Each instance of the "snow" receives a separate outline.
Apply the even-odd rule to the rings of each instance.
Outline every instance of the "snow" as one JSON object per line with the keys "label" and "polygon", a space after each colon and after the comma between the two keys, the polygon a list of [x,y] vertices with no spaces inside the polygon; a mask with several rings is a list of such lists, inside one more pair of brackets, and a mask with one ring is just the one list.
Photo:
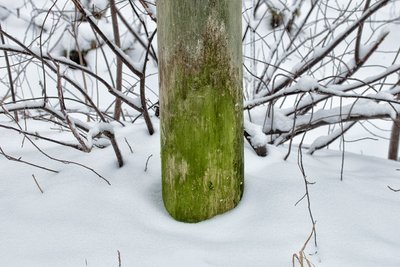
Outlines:
{"label": "snow", "polygon": [[321,56],[325,53],[326,53],[326,47],[316,47],[314,48],[313,49],[313,53],[312,58],[317,58]]}
{"label": "snow", "polygon": [[285,115],[280,109],[276,108],[273,110],[266,119],[264,123],[263,132],[276,131],[286,132],[290,131],[293,127],[293,119],[290,118],[286,116]]}
{"label": "snow", "polygon": [[4,111],[9,111],[25,109],[41,107],[43,107],[45,106],[45,102],[42,100],[26,100],[28,101],[23,101],[16,103],[12,103],[1,105],[1,109],[6,110]]}
{"label": "snow", "polygon": [[340,122],[341,118],[355,117],[359,116],[370,117],[382,116],[386,115],[395,120],[397,114],[400,112],[400,105],[391,105],[387,103],[378,103],[374,101],[366,99],[368,100],[359,100],[353,104],[345,105],[341,107],[332,108],[332,109],[319,110],[314,113],[310,115],[306,115],[301,117],[296,120],[296,125],[308,124],[309,123],[313,124],[316,122],[321,121],[337,123]]}
{"label": "snow", "polygon": [[[312,229],[306,199],[295,205],[305,193],[303,176],[298,165],[298,159],[302,156],[310,194],[311,210],[316,221],[317,247],[310,240],[304,254],[316,266],[328,267],[345,266],[357,267],[400,266],[400,234],[398,230],[400,223],[400,193],[393,192],[387,186],[400,190],[400,163],[375,157],[356,155],[346,151],[342,162],[342,151],[325,150],[312,151],[336,137],[342,129],[338,128],[315,139],[302,149],[293,144],[289,158],[284,160],[290,147],[268,145],[268,155],[263,158],[256,156],[249,144],[245,143],[245,191],[240,205],[231,211],[197,224],[180,223],[170,217],[163,206],[161,184],[161,168],[158,118],[151,117],[157,132],[149,137],[143,118],[139,117],[134,124],[129,124],[129,118],[136,118],[138,113],[124,104],[125,124],[86,122],[86,117],[71,113],[72,122],[87,131],[88,144],[92,149],[90,154],[39,139],[34,143],[50,156],[63,161],[51,160],[32,146],[27,137],[0,127],[0,241],[0,265],[15,267],[119,266],[118,252],[123,266],[292,266],[292,255],[299,252]],[[310,103],[311,98],[320,99],[329,94],[350,98],[356,95],[352,90],[379,79],[389,73],[397,73],[400,68],[398,63],[382,71],[370,71],[363,79],[339,86],[329,85],[325,88],[312,76],[303,76],[278,92],[259,91],[258,98],[244,103],[249,106],[297,93],[305,95],[299,105]],[[296,125],[326,120],[337,121],[341,116],[356,115],[389,115],[394,119],[400,109],[397,104],[389,103],[400,90],[399,86],[392,89],[365,95],[365,99],[356,101],[356,105],[346,105],[318,111],[313,114],[298,115]],[[280,131],[290,134],[294,124],[293,117],[288,115],[294,108],[276,104],[270,116],[265,119],[267,106],[258,106],[252,110],[251,122],[245,121],[245,129],[251,134],[253,145],[266,145],[268,140],[262,131]],[[32,19],[27,12],[28,5],[22,0],[6,0],[0,7],[0,19],[3,28],[28,44],[32,37],[26,33],[26,25]],[[71,144],[78,143],[72,134],[55,125],[21,117],[20,126],[28,133],[35,133]],[[138,73],[143,69],[139,46],[129,47],[134,42],[124,34],[122,49],[113,46]],[[102,131],[114,132],[125,163],[120,169],[108,139],[94,137]],[[109,83],[104,58],[95,58],[98,51],[91,50],[87,69],[96,69],[96,73]],[[88,48],[95,35],[86,22],[82,22],[77,37],[80,48]],[[353,151],[366,151],[378,155],[386,154],[387,146],[364,143],[354,145]],[[2,107],[7,110],[41,107],[45,104],[36,100],[15,103],[3,102]],[[143,107],[136,91],[128,95],[106,87],[132,105]],[[98,98],[103,111],[114,98],[105,89],[92,96]],[[37,71],[27,68],[27,76],[34,90],[33,98],[40,90]],[[64,37],[54,51],[74,48],[75,42],[69,42],[70,34],[60,29]],[[7,160],[6,155],[58,171],[56,174],[19,162]],[[97,22],[111,41],[113,37],[109,18]],[[284,54],[273,52],[280,42],[275,40],[266,55],[280,62]],[[54,115],[64,117],[58,106],[49,100],[44,107]],[[307,61],[289,63],[287,70],[300,71]],[[99,9],[107,8],[108,0],[87,0]],[[81,72],[68,70],[73,80],[82,85]],[[156,90],[157,78],[149,76],[145,86]],[[18,127],[5,116],[0,116],[0,125]],[[89,169],[74,164],[80,163],[94,170],[111,182],[110,186]],[[334,44],[335,38],[314,52],[314,57],[325,51],[326,47]],[[135,88],[137,80],[125,75],[130,90]],[[21,51],[21,47],[11,46],[8,42],[0,48]],[[376,43],[361,46],[362,56]],[[46,13],[35,14],[36,23],[42,22]],[[267,77],[275,72],[280,72],[274,66],[270,66]],[[56,86],[47,80],[49,95]],[[32,50],[39,55],[37,43],[33,41]],[[147,9],[155,14],[155,7],[151,2]],[[45,26],[52,26],[53,21],[50,15]],[[148,63],[149,73],[155,72],[155,67]],[[33,174],[44,193],[38,189],[32,176]],[[105,52],[112,58],[109,47],[103,46]],[[90,85],[96,83],[89,78],[89,92],[94,92]],[[40,4],[45,8],[53,2],[47,1]],[[17,8],[21,8],[21,19],[16,16]],[[67,8],[72,8],[71,1],[64,1]],[[6,81],[0,84],[2,91],[7,86]],[[276,78],[278,85],[285,78]],[[54,53],[53,59],[62,60]],[[284,2],[273,0],[279,6]],[[135,48],[127,54],[126,48]],[[352,121],[342,127],[351,127]],[[343,164],[343,181],[340,181]],[[346,142],[346,148],[354,144]],[[382,30],[381,37],[388,31]],[[72,61],[62,58],[73,65]]]}
{"label": "snow", "polygon": [[294,87],[295,92],[296,91],[300,91],[307,92],[316,90],[321,87],[320,86],[317,80],[314,78],[310,76],[304,76],[300,78]]}
{"label": "snow", "polygon": [[[339,65],[337,73],[338,73],[337,77],[334,78],[332,82],[333,84],[337,84],[338,83],[350,73],[351,73],[356,66],[356,62],[354,58],[351,58],[347,63]],[[361,55],[364,52],[361,52],[361,51],[363,47],[360,47],[360,54],[360,58],[362,58],[366,55]],[[369,52],[369,50],[366,51]]]}
{"label": "snow", "polygon": [[99,10],[104,10],[108,8],[108,4],[109,4],[107,0],[91,0],[93,1],[88,1],[90,2],[90,6],[88,6],[92,8],[94,7]]}
{"label": "snow", "polygon": [[156,3],[152,0],[153,1],[148,0],[147,1],[143,1],[145,4],[143,6],[146,10],[149,15],[153,18],[156,18],[157,16]]}
{"label": "snow", "polygon": [[93,127],[91,127],[88,133],[88,137],[87,141],[88,145],[86,145],[90,148],[92,148],[93,144],[93,138],[94,138],[99,134],[104,133],[102,132],[114,133],[114,129],[112,125],[110,123],[98,122],[100,123],[96,123]]}
{"label": "snow", "polygon": [[387,92],[379,92],[375,94],[372,94],[366,95],[372,98],[374,98],[374,97],[378,99],[392,101],[394,100],[394,95],[391,94]]}
{"label": "snow", "polygon": [[[396,64],[390,66],[384,71],[376,75],[371,75],[367,77],[362,81],[358,81],[353,83],[342,85],[330,85],[326,87],[319,86],[318,89],[319,91],[324,93],[329,94],[340,96],[345,96],[352,97],[356,96],[355,94],[343,93],[348,91],[362,87],[366,84],[372,83],[381,79],[390,73],[394,73],[400,70],[400,64]],[[308,95],[301,99],[301,100],[297,107],[290,107],[285,110],[285,114],[293,113],[295,109],[301,109],[301,108],[311,104],[314,101],[318,101],[322,99],[326,98],[326,95]],[[277,92],[273,95],[245,102],[245,107],[250,107],[277,97],[286,93],[293,92],[293,86]],[[393,95],[398,93],[400,87],[397,86],[392,89],[387,91],[382,94],[378,92],[374,97],[379,100],[380,96],[385,96],[381,100],[388,100],[388,93]]]}
{"label": "snow", "polygon": [[272,0],[267,3],[273,8],[279,10],[285,10],[283,9],[287,8],[286,1],[284,1]]}
{"label": "snow", "polygon": [[283,89],[271,95],[263,97],[257,97],[253,99],[249,100],[244,103],[245,108],[251,107],[257,105],[257,104],[266,102],[281,96],[287,95],[299,92],[310,92],[314,91],[318,89],[320,90],[323,89],[319,84],[317,80],[314,78],[310,76],[302,76],[304,77],[300,77],[296,84],[292,86]]}
{"label": "snow", "polygon": [[0,21],[2,21],[6,19],[9,15],[11,13],[6,7],[2,6],[0,6]]}
{"label": "snow", "polygon": [[336,139],[343,135],[341,133],[345,132],[355,124],[355,122],[350,122],[343,125],[328,135],[320,136],[313,141],[308,150],[307,153],[311,154],[315,152],[317,150],[326,146]]}
{"label": "snow", "polygon": [[[312,228],[309,218],[305,201],[295,204],[304,194],[303,178],[297,165],[297,153],[293,152],[287,161],[283,160],[288,148],[268,146],[269,155],[265,158],[257,157],[248,145],[245,150],[246,167],[244,196],[238,207],[227,213],[197,224],[188,224],[177,222],[168,215],[163,206],[161,195],[159,135],[148,136],[143,122],[124,128],[115,129],[126,164],[123,168],[117,168],[112,148],[95,149],[89,154],[38,141],[39,145],[49,153],[67,159],[75,159],[95,169],[112,182],[110,186],[90,172],[76,166],[66,165],[46,159],[38,151],[26,144],[21,149],[19,137],[10,138],[5,130],[0,130],[0,142],[3,149],[13,156],[23,155],[23,159],[54,168],[61,173],[54,174],[19,163],[0,158],[0,168],[4,171],[0,183],[0,239],[0,258],[3,266],[66,266],[106,266],[118,266],[118,251],[120,251],[122,266],[290,266],[292,254],[300,250]],[[318,245],[316,249],[311,241],[306,250],[307,257],[317,266],[399,266],[400,235],[398,231],[400,220],[398,209],[400,202],[399,195],[388,189],[387,184],[398,189],[400,164],[377,158],[345,154],[344,181],[340,181],[341,153],[330,151],[317,151],[314,156],[303,155],[305,168],[309,180],[317,183],[309,186],[313,213],[317,221],[316,227]],[[40,193],[32,178],[33,173],[45,194]],[[133,155],[123,141],[125,137],[133,148]],[[154,155],[149,160],[147,173],[144,169],[148,155]]]}
{"label": "snow", "polygon": [[262,130],[261,126],[258,125],[250,122],[250,121],[245,120],[244,123],[244,128],[246,132],[250,135],[250,139],[253,146],[258,147],[262,147],[266,145],[267,143],[267,139],[266,135],[262,132]]}

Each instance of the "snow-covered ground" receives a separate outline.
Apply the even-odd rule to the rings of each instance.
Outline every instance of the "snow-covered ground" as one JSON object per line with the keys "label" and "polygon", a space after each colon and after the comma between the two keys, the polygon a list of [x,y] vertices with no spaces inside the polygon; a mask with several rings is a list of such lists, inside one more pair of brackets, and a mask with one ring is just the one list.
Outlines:
{"label": "snow-covered ground", "polygon": [[[298,149],[294,149],[287,161],[283,160],[288,148],[269,147],[269,156],[262,158],[256,156],[249,146],[245,148],[246,167],[244,196],[239,206],[232,211],[201,223],[187,224],[174,221],[167,213],[162,205],[158,132],[152,136],[147,135],[143,122],[129,127],[117,129],[117,135],[126,163],[123,168],[118,168],[111,148],[99,149],[87,154],[38,141],[37,144],[51,156],[64,159],[73,159],[94,169],[110,181],[110,186],[91,172],[81,167],[50,161],[44,157],[26,141],[21,149],[22,136],[17,135],[11,136],[8,131],[0,130],[0,143],[3,150],[11,156],[57,170],[56,174],[19,163],[0,158],[1,177],[0,182],[0,266],[58,267],[77,266],[118,266],[118,251],[120,252],[121,266],[291,266],[292,255],[299,252],[313,227],[309,218],[306,199],[295,205],[305,192],[304,181],[298,165]],[[342,181],[341,176],[341,152],[320,151],[311,156],[303,153],[303,160],[307,178],[316,184],[309,185],[312,211],[316,221],[317,247],[310,240],[305,251],[307,258],[317,266],[400,266],[400,233],[398,227],[400,223],[400,194],[389,190],[387,186],[400,189],[400,163],[376,158],[346,153]],[[44,193],[35,185],[33,173]],[[132,148],[131,152],[124,137]]]}
{"label": "snow-covered ground", "polygon": [[[27,267],[194,266],[255,266],[292,266],[293,253],[299,255],[312,229],[306,197],[302,199],[306,190],[299,162],[301,156],[308,184],[312,215],[316,221],[317,246],[314,245],[314,237],[308,242],[304,254],[315,266],[348,266],[353,267],[400,266],[400,193],[387,188],[400,189],[400,163],[368,155],[386,156],[387,140],[364,140],[368,136],[364,130],[350,132],[345,136],[348,141],[363,139],[359,142],[346,143],[346,150],[365,155],[358,155],[347,152],[343,156],[341,151],[322,150],[310,155],[294,146],[287,161],[283,160],[289,148],[268,146],[268,157],[258,157],[247,143],[245,149],[245,190],[243,198],[238,207],[227,213],[197,224],[185,224],[173,220],[165,210],[162,202],[158,118],[151,116],[157,132],[152,136],[148,135],[144,122],[140,118],[132,125],[127,122],[125,128],[115,124],[114,130],[126,164],[119,169],[112,148],[98,149],[85,153],[63,146],[34,139],[36,145],[48,155],[39,152],[23,135],[0,127],[0,146],[2,153],[27,162],[45,167],[57,172],[48,171],[0,156],[0,267]],[[0,4],[0,21],[4,30],[29,43],[35,35],[26,30],[32,15],[37,26],[43,22],[45,15],[31,14],[22,7],[20,17],[8,14],[28,2],[23,0],[3,0]],[[55,125],[38,121],[22,120],[21,125],[48,137],[71,142],[73,138],[70,133],[59,131]],[[41,73],[29,65],[26,74],[34,92],[18,91],[27,97],[40,96],[41,90],[38,86]],[[108,77],[103,59],[94,50],[87,54],[88,64],[103,77]],[[106,107],[114,100],[106,91],[98,93],[102,108]],[[149,89],[157,91],[157,77],[153,75],[148,78]],[[59,40],[61,45],[67,46],[65,38],[58,37],[64,33],[57,31],[51,42]],[[305,143],[309,144],[318,136],[327,133],[323,130],[317,130]],[[9,117],[1,116],[0,123],[4,126],[11,125]],[[80,71],[69,72],[77,81],[82,82]],[[95,100],[96,82],[88,79]],[[395,43],[399,36],[391,34],[389,43]],[[156,66],[150,64],[148,75],[156,72]],[[0,91],[8,89],[4,81],[0,86]],[[49,88],[56,83],[48,78],[47,83]],[[377,126],[385,125],[388,130],[388,122],[377,122]],[[91,169],[109,181],[110,186]],[[342,148],[338,141],[331,148]],[[123,40],[128,46],[132,40],[128,38]],[[4,60],[0,57],[0,66],[4,67]],[[127,76],[128,84],[135,80]],[[156,94],[149,93],[150,98],[156,98]],[[1,68],[2,77],[7,77]],[[381,134],[388,137],[388,131]]]}

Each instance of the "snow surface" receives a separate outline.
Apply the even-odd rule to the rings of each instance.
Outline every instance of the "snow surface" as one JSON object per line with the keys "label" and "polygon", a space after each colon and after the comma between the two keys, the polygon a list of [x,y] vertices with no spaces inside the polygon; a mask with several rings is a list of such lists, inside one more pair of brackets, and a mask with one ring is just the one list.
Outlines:
{"label": "snow surface", "polygon": [[[118,168],[111,147],[101,150],[96,148],[89,154],[40,141],[36,143],[54,157],[81,162],[99,172],[111,182],[110,186],[86,169],[49,160],[26,142],[21,149],[22,136],[9,136],[5,130],[0,130],[0,144],[6,154],[59,170],[56,174],[37,169],[30,166],[0,158],[0,168],[4,171],[0,181],[0,266],[27,266],[34,267],[59,266],[118,266],[118,251],[120,251],[122,266],[291,266],[292,255],[301,249],[312,228],[305,200],[294,206],[305,192],[303,178],[297,164],[298,155],[295,148],[287,162],[283,160],[288,149],[284,147],[269,147],[269,155],[265,158],[257,157],[248,145],[245,149],[245,190],[243,198],[238,207],[227,213],[197,224],[188,224],[177,222],[168,215],[162,204],[158,130],[154,136],[148,136],[143,121],[132,126],[114,129],[126,163],[123,168]],[[305,169],[309,181],[316,183],[310,186],[311,205],[316,224],[318,247],[314,247],[312,240],[307,246],[306,255],[317,266],[400,266],[400,233],[398,229],[400,222],[400,194],[392,191],[386,187],[400,188],[399,171],[400,163],[346,153],[344,168],[344,180],[340,182],[341,152],[318,151],[312,156],[303,154]],[[40,193],[32,177],[33,173],[44,192]],[[126,144],[125,137],[132,148],[133,154]],[[151,154],[146,171],[144,171],[147,159]],[[47,126],[34,122],[37,128]],[[57,131],[48,134],[60,135]]]}
{"label": "snow surface", "polygon": [[[305,193],[303,177],[298,166],[298,148],[294,147],[287,161],[283,160],[289,148],[268,146],[268,157],[257,157],[247,143],[245,149],[245,190],[243,198],[238,207],[227,213],[197,224],[178,223],[168,215],[162,204],[158,119],[152,117],[157,133],[149,137],[143,120],[139,119],[133,125],[106,127],[101,124],[90,125],[75,118],[74,122],[95,132],[107,129],[114,131],[125,162],[124,167],[118,169],[112,146],[102,149],[94,147],[90,154],[40,140],[35,140],[36,144],[52,157],[84,164],[98,172],[111,182],[111,186],[89,170],[72,163],[64,163],[51,160],[34,148],[24,136],[0,128],[0,147],[7,155],[56,170],[56,174],[7,159],[0,154],[0,166],[2,173],[0,180],[0,267],[60,267],[81,266],[102,267],[119,266],[118,250],[121,258],[121,266],[274,266],[292,266],[292,255],[301,249],[312,228],[305,199],[295,206]],[[313,246],[313,239],[307,245],[305,255],[316,266],[328,267],[347,266],[355,267],[400,266],[400,212],[400,193],[392,192],[387,186],[400,190],[400,163],[377,158],[345,153],[343,178],[341,182],[342,152],[323,150],[308,156],[304,148],[303,157],[307,179],[315,184],[309,185],[312,212],[317,222],[316,226],[318,247]],[[26,26],[32,18],[24,6],[25,0],[2,0],[0,11],[2,27],[20,39],[31,38],[26,33]],[[53,128],[43,122],[27,120],[27,130],[70,143],[76,142],[70,133]],[[346,149],[371,154],[386,155],[387,145],[369,140],[361,142],[346,143]],[[290,130],[294,122],[286,116],[289,111],[276,109],[274,113],[274,123],[267,119],[265,127]],[[400,65],[396,64],[384,71],[371,72],[366,80],[328,89],[340,92],[374,80],[387,73],[398,71]],[[309,76],[277,94],[301,91],[308,92],[320,87],[317,81]],[[80,47],[88,47],[94,36],[89,27],[81,27],[77,36]],[[88,55],[89,67],[105,66],[104,59],[95,57],[97,52],[91,50]],[[369,100],[373,109],[367,112],[393,112],[393,108]],[[131,58],[125,58],[140,71],[140,51],[130,51]],[[260,127],[248,124],[261,145],[266,141],[262,136]],[[385,93],[377,93],[375,97],[390,100],[400,87]],[[74,44],[56,36],[51,41],[60,40],[60,48],[73,48]],[[38,73],[28,68],[29,79],[33,85],[38,84]],[[122,97],[140,107],[140,99],[129,94]],[[128,48],[132,38],[124,37],[122,49]],[[262,124],[266,112],[254,113],[251,118],[259,117]],[[102,25],[108,37],[113,40],[110,26]],[[8,107],[32,107],[33,101]],[[69,38],[70,34],[61,30],[56,34]],[[17,7],[21,9],[21,19],[14,14]],[[34,175],[44,193],[38,189],[32,176]],[[1,116],[1,125],[7,125],[8,119]],[[44,18],[42,14],[34,19],[40,24]],[[89,1],[101,6],[106,0]],[[147,86],[156,88],[157,78]],[[364,138],[366,134],[362,133],[352,139]],[[107,78],[107,73],[100,69],[99,74]],[[365,112],[367,107],[359,106],[360,111]],[[317,143],[330,138],[323,136]],[[45,26],[51,26],[51,16]],[[55,107],[53,112],[63,116]],[[398,42],[395,34],[391,42]],[[321,119],[330,114],[319,114]],[[322,97],[313,92],[312,97]],[[148,5],[153,13],[155,7]],[[71,0],[65,4],[72,6]]]}

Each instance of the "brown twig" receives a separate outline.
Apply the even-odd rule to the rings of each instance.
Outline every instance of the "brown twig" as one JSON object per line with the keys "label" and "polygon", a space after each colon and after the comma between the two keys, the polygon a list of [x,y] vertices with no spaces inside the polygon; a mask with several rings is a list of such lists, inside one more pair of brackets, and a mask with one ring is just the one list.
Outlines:
{"label": "brown twig", "polygon": [[[47,60],[54,62],[68,62],[68,60],[55,59],[48,54],[46,58],[45,54],[41,56],[34,52],[28,47],[15,38],[9,34],[3,31],[1,31],[5,36],[14,42],[24,50],[19,52],[27,54],[32,56],[41,62],[53,72],[57,74],[57,69],[51,64]],[[88,102],[88,103],[97,113],[102,120],[105,121],[104,117],[100,111],[94,103],[89,95],[71,78],[66,75],[61,76],[67,81],[81,93]],[[76,66],[80,66],[79,64],[73,63],[71,60],[69,65]],[[79,69],[85,70],[92,73],[92,75],[96,75],[86,68],[82,68]],[[47,99],[47,94],[44,98],[46,103]],[[4,49],[7,50],[9,49]],[[10,49],[13,50],[15,49]]]}
{"label": "brown twig", "polygon": [[[364,22],[361,22],[358,29],[356,41],[355,46],[355,61],[357,65],[358,65],[361,59],[360,54],[360,48],[362,35],[364,24]],[[370,0],[366,0],[366,1],[363,13],[364,12],[365,12],[369,6],[370,4]]]}
{"label": "brown twig", "polygon": [[[135,38],[144,49],[147,49],[147,45],[142,39],[139,34],[135,33],[137,32],[133,30],[131,26],[119,10],[115,11],[117,12],[118,16],[124,25],[127,29]],[[158,61],[157,57],[154,51],[153,50],[150,53],[150,55],[157,63]]]}
{"label": "brown twig", "polygon": [[131,153],[133,154],[134,153],[132,148],[127,139],[125,137],[124,139],[129,148]]}
{"label": "brown twig", "polygon": [[128,57],[124,54],[122,50],[118,48],[115,44],[110,41],[105,34],[97,25],[93,20],[92,18],[92,14],[88,13],[89,11],[85,9],[82,5],[79,0],[72,0],[75,6],[79,11],[83,15],[94,30],[109,47],[113,52],[116,56],[118,56],[121,60],[133,73],[139,77],[140,77],[144,74],[134,66],[131,63],[128,59]]}
{"label": "brown twig", "polygon": [[308,71],[324,58],[340,44],[344,41],[346,37],[350,35],[354,30],[358,28],[360,23],[362,23],[384,6],[390,1],[388,0],[381,0],[376,3],[365,11],[359,19],[350,26],[344,31],[337,36],[329,45],[325,46],[323,52],[312,58],[308,60],[305,60],[303,64],[297,70],[294,75],[285,79],[274,86],[274,92],[279,91],[286,87],[291,83],[293,79],[295,79],[299,77],[303,74]]}
{"label": "brown twig", "polygon": [[42,194],[44,193],[44,192],[40,186],[34,174],[32,174],[33,180],[34,178],[35,183]]}
{"label": "brown twig", "polygon": [[[11,94],[12,100],[15,104],[16,101],[16,98],[14,84],[11,69],[8,55],[7,51],[4,50],[4,56],[7,70],[8,74],[9,83]],[[2,31],[1,22],[0,24],[0,39],[2,44],[5,45],[5,41],[4,36]],[[16,111],[15,110],[14,115],[17,122],[18,120],[18,112]]]}
{"label": "brown twig", "polygon": [[311,238],[315,232],[315,223],[312,228],[312,230],[310,234],[303,245],[301,249],[298,253],[294,253],[292,257],[292,266],[295,267],[295,260],[299,261],[300,267],[304,267],[305,265],[303,264],[307,263],[307,266],[310,267],[314,266],[311,262],[306,256],[305,251],[305,249]]}
{"label": "brown twig", "polygon": [[311,201],[309,191],[309,185],[315,184],[308,181],[307,177],[303,163],[303,159],[302,146],[304,141],[305,135],[306,134],[304,134],[299,145],[298,152],[298,165],[303,177],[304,184],[305,188],[305,196],[307,200],[307,206],[309,214],[310,219],[313,226],[313,230],[312,232],[314,235],[314,244],[316,248],[317,246],[317,234],[315,228],[316,222],[313,215],[311,207]]}
{"label": "brown twig", "polygon": [[31,136],[35,138],[44,140],[50,142],[60,145],[69,147],[82,151],[82,147],[77,144],[73,144],[64,142],[46,137],[41,135],[37,133],[33,133],[29,132],[19,129],[9,126],[0,124],[0,128],[4,128],[5,129],[10,130],[26,135]]}
{"label": "brown twig", "polygon": [[87,146],[86,142],[82,139],[77,130],[75,126],[75,124],[69,115],[66,111],[66,109],[64,99],[63,90],[61,80],[60,68],[58,64],[56,64],[57,76],[57,90],[59,99],[60,109],[64,116],[67,124],[68,124],[70,130],[79,143],[82,149],[82,151],[86,152],[90,152],[91,148]]}
{"label": "brown twig", "polygon": [[148,163],[150,159],[153,155],[152,153],[151,155],[149,155],[146,161],[145,167],[144,171],[147,172],[148,167]]}
{"label": "brown twig", "polygon": [[395,189],[388,185],[387,187],[392,191],[395,192],[400,192],[400,189]]}
{"label": "brown twig", "polygon": [[[121,44],[120,37],[118,22],[117,14],[117,10],[115,0],[109,0],[110,7],[111,13],[112,25],[115,44],[118,48],[121,48]],[[122,91],[122,67],[123,69],[122,61],[120,57],[117,57],[116,62],[116,90],[120,92]],[[114,113],[114,118],[115,120],[119,120],[121,115],[122,110],[121,107],[122,103],[120,98],[116,98],[115,100]]]}
{"label": "brown twig", "polygon": [[[147,107],[147,102],[145,94],[145,76],[147,64],[148,59],[151,45],[153,38],[154,38],[157,31],[155,30],[149,39],[149,43],[147,48],[143,66],[142,71],[143,75],[140,79],[140,98],[143,111],[143,116],[145,121],[147,122],[151,122]],[[154,132],[154,128],[152,124],[151,123],[147,123],[149,133],[150,133],[151,136]]]}
{"label": "brown twig", "polygon": [[4,156],[7,159],[12,161],[16,161],[17,162],[26,164],[40,169],[55,173],[59,173],[59,171],[51,169],[46,167],[40,166],[40,165],[25,161],[20,158],[16,158],[9,155],[5,153],[1,147],[0,148],[0,154]]}
{"label": "brown twig", "polygon": [[119,250],[117,250],[118,258],[118,266],[121,267],[122,265],[121,258],[121,254]]}
{"label": "brown twig", "polygon": [[[30,137],[30,136],[24,134],[24,141],[25,139],[27,140],[42,154],[48,158],[55,161],[65,164],[70,164],[74,165],[79,166],[88,170],[95,174],[109,185],[111,185],[111,183],[104,177],[92,168],[89,167],[83,164],[77,162],[65,160],[62,160],[51,156],[45,152],[34,142],[32,140]],[[6,113],[16,124],[21,130],[21,134],[22,133],[24,132],[21,126],[18,122],[16,122],[12,115],[8,113]]]}
{"label": "brown twig", "polygon": [[[103,40],[109,47],[113,52],[128,68],[130,70],[143,82],[145,78],[145,74],[131,63],[128,57],[122,50],[109,40],[102,30],[101,30],[93,20],[91,14],[88,13],[82,5],[79,0],[72,0],[75,6],[82,14],[86,19],[94,30]],[[148,129],[149,134],[151,135],[155,132],[149,115],[146,108],[146,105],[142,106],[142,110],[146,125]],[[144,88],[141,88],[141,92],[145,93],[144,92]],[[141,98],[145,98],[144,94]],[[144,65],[147,63],[145,61]],[[148,42],[151,44],[151,41]]]}
{"label": "brown twig", "polygon": [[103,134],[107,136],[109,139],[111,143],[117,159],[118,165],[120,167],[122,167],[124,164],[123,158],[117,143],[114,133],[108,131],[104,131]]}
{"label": "brown twig", "polygon": [[151,19],[155,22],[157,22],[157,19],[155,15],[150,8],[148,3],[146,2],[148,1],[143,0],[139,0],[139,1],[144,8]]}

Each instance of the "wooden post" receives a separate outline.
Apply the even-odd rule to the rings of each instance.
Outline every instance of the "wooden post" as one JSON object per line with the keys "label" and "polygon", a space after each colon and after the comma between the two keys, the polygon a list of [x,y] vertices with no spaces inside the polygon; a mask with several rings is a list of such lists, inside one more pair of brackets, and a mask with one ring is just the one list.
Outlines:
{"label": "wooden post", "polygon": [[163,199],[166,209],[176,220],[187,222],[198,222],[234,208],[239,202],[242,196],[244,183],[243,156],[242,55],[241,0],[157,0],[158,41],[160,85],[161,146]]}

